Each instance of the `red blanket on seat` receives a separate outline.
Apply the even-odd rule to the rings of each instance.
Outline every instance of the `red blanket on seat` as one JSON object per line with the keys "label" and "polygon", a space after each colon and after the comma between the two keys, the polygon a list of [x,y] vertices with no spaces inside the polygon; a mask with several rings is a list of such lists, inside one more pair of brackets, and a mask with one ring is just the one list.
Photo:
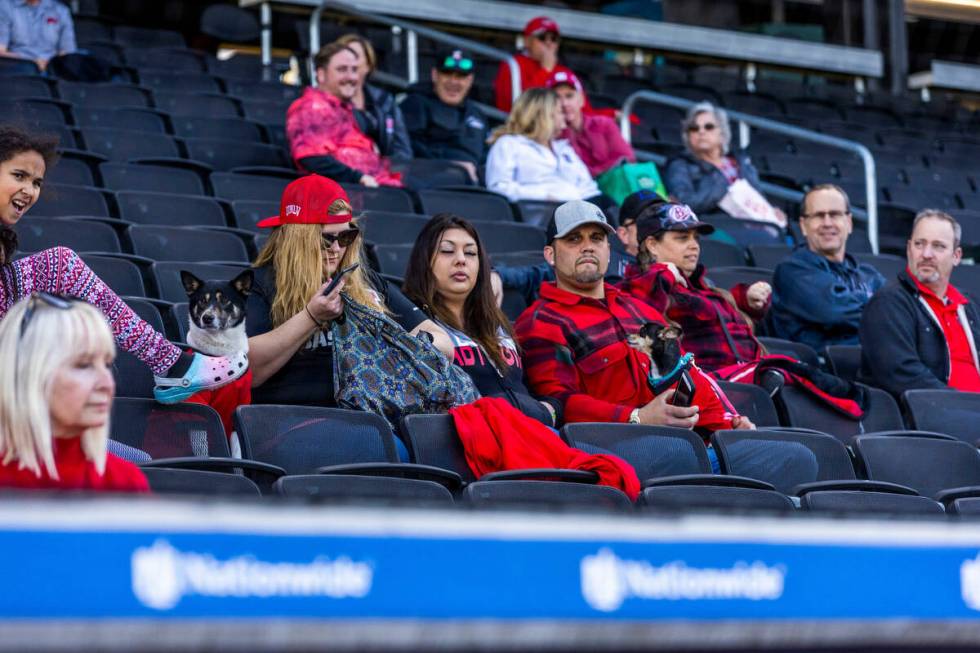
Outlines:
{"label": "red blanket on seat", "polygon": [[598,473],[600,483],[624,491],[634,502],[639,495],[640,483],[633,467],[616,456],[605,454],[589,454],[567,445],[550,429],[538,421],[526,416],[503,399],[495,398],[482,398],[472,403],[454,408],[450,411],[465,452],[468,465],[477,478],[491,472],[522,469],[547,468],[588,470]]}

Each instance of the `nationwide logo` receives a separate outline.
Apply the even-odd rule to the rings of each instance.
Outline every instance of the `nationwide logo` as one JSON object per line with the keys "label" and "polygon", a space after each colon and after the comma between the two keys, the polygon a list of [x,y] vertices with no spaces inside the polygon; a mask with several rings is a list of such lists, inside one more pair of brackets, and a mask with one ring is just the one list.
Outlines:
{"label": "nationwide logo", "polygon": [[602,548],[597,554],[584,557],[580,565],[582,594],[587,603],[596,610],[610,612],[619,609],[625,600],[631,598],[650,600],[776,600],[782,596],[786,571],[782,565],[769,566],[760,561],[749,563],[740,561],[728,568],[703,568],[689,567],[684,561],[673,561],[658,567],[645,560],[624,560],[607,548]]}
{"label": "nationwide logo", "polygon": [[373,568],[366,562],[356,562],[345,556],[332,559],[319,557],[308,563],[264,562],[249,556],[240,556],[221,561],[208,554],[179,551],[165,540],[159,539],[152,546],[135,549],[131,559],[132,588],[137,599],[147,607],[158,610],[173,609],[184,596],[194,595],[217,598],[264,598],[287,597],[363,598],[369,593],[373,580]]}
{"label": "nationwide logo", "polygon": [[961,593],[963,599],[966,605],[971,609],[980,611],[980,552],[975,559],[968,559],[961,564],[960,571]]}
{"label": "nationwide logo", "polygon": [[301,205],[291,204],[286,206],[285,213],[286,211],[286,216],[293,216],[291,215],[299,216],[301,211]]}

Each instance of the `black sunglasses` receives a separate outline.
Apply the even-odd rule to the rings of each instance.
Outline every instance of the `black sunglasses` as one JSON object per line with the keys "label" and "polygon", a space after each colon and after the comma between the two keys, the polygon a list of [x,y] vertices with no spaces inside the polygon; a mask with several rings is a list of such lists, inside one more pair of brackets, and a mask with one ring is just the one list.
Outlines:
{"label": "black sunglasses", "polygon": [[72,308],[73,304],[73,300],[66,297],[41,291],[36,291],[31,294],[27,307],[20,325],[20,329],[19,338],[23,337],[30,322],[34,317],[38,303],[41,302],[48,306],[62,310],[66,310]]}
{"label": "black sunglasses", "polygon": [[354,243],[359,234],[359,229],[355,228],[350,228],[335,234],[322,233],[321,237],[323,244],[326,248],[330,248],[336,241],[342,247],[347,247]]}
{"label": "black sunglasses", "polygon": [[560,40],[560,36],[552,32],[546,32],[542,34],[536,35],[535,34],[535,38],[541,41],[545,42],[549,42],[558,43]]}
{"label": "black sunglasses", "polygon": [[697,132],[703,129],[704,131],[709,132],[713,131],[717,126],[713,123],[707,123],[702,125],[693,124],[688,127],[688,132]]}

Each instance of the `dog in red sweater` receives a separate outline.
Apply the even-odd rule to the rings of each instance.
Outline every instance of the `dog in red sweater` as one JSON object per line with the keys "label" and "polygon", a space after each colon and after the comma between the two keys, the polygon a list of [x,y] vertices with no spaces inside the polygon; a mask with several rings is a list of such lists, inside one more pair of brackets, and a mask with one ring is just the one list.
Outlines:
{"label": "dog in red sweater", "polygon": [[[254,275],[252,270],[246,270],[230,281],[202,280],[191,273],[181,270],[180,276],[189,300],[189,320],[187,342],[195,351],[212,356],[229,356],[248,349],[248,340],[245,327],[247,297],[251,292]],[[233,430],[233,416],[236,406],[251,404],[252,373],[250,369],[234,382],[217,389],[202,391],[192,396],[188,401],[208,405],[215,409],[221,417],[232,453],[235,457],[240,457],[239,441]]]}

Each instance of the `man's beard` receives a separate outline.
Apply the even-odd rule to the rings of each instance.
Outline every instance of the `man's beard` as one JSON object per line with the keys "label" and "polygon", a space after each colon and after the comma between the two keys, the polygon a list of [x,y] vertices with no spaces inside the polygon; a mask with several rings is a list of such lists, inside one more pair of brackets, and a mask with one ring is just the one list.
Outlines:
{"label": "man's beard", "polygon": [[593,271],[586,271],[576,272],[574,279],[579,284],[591,284],[603,279],[604,275],[597,269]]}
{"label": "man's beard", "polygon": [[933,283],[939,281],[941,277],[940,271],[934,269],[932,272],[921,272],[916,268],[913,272],[915,277],[922,283]]}

